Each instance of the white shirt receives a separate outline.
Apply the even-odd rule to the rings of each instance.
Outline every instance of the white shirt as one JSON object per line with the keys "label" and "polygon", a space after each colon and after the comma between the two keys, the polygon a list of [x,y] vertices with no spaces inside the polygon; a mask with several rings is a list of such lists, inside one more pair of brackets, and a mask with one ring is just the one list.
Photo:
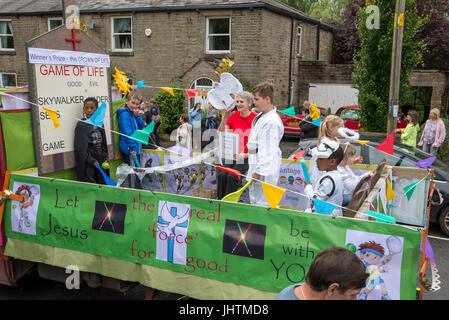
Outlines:
{"label": "white shirt", "polygon": [[337,171],[341,174],[343,181],[344,189],[343,194],[353,194],[356,187],[360,180],[369,174],[370,172],[365,173],[359,176],[354,173],[352,169],[348,166],[338,166]]}

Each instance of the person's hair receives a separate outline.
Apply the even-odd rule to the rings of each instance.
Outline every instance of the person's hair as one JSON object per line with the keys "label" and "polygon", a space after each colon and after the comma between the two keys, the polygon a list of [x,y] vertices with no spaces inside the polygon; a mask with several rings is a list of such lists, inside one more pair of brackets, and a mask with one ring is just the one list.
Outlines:
{"label": "person's hair", "polygon": [[141,96],[138,95],[136,91],[129,91],[129,92],[126,97],[126,101],[130,101],[131,99],[135,99],[140,101],[142,100]]}
{"label": "person's hair", "polygon": [[188,114],[184,113],[182,115],[181,113],[181,118],[182,118],[184,122],[188,122],[189,120],[189,118]]}
{"label": "person's hair", "polygon": [[304,101],[303,106],[304,107],[308,109],[311,105],[311,102],[307,101]]}
{"label": "person's hair", "polygon": [[346,143],[340,143],[340,148],[342,148],[344,155],[343,160],[346,161],[351,157],[355,156],[357,152],[356,148],[350,143],[348,141],[347,145]]}
{"label": "person's hair", "polygon": [[301,109],[301,112],[303,112],[307,114],[310,114],[310,112],[308,108],[304,107]]}
{"label": "person's hair", "polygon": [[264,98],[269,97],[272,104],[274,100],[274,87],[271,83],[265,82],[257,85],[253,88],[252,93],[254,96],[257,92],[258,95],[264,99]]}
{"label": "person's hair", "polygon": [[385,252],[383,246],[373,241],[370,241],[360,244],[358,249],[359,251],[363,251],[365,249],[369,249],[377,251],[377,252],[383,256]]}
{"label": "person's hair", "polygon": [[340,163],[344,158],[344,152],[340,145],[337,150],[332,153],[329,157],[329,159],[336,159],[337,163],[338,166]]}
{"label": "person's hair", "polygon": [[241,97],[242,98],[249,104],[249,109],[251,109],[253,98],[251,93],[247,91],[242,91],[237,94],[237,97]]}
{"label": "person's hair", "polygon": [[359,289],[366,286],[366,281],[369,275],[363,262],[350,250],[340,247],[332,247],[324,250],[319,253],[312,262],[310,266],[305,279],[312,289],[316,291],[322,291],[327,290],[332,283],[339,283],[339,292],[345,292],[350,289]]}
{"label": "person's hair", "polygon": [[418,123],[418,113],[416,111],[412,110],[410,110],[409,112],[408,110],[408,114],[411,118],[411,121],[414,126],[416,126]]}
{"label": "person's hair", "polygon": [[327,115],[325,119],[321,124],[319,130],[319,136],[318,138],[320,143],[322,137],[327,137],[335,141],[335,137],[332,137],[330,133],[330,127],[334,127],[340,125],[344,126],[344,122],[339,116],[333,115]]}
{"label": "person's hair", "polygon": [[199,104],[201,107],[201,103],[199,102],[195,104],[194,107],[195,109]]}
{"label": "person's hair", "polygon": [[157,104],[156,100],[153,98],[152,97],[149,101],[149,102],[151,105],[156,104]]}
{"label": "person's hair", "polygon": [[429,111],[435,113],[437,121],[438,120],[440,120],[440,110],[437,108],[433,108]]}
{"label": "person's hair", "polygon": [[96,98],[92,97],[89,97],[85,99],[83,104],[83,108],[86,104],[86,102],[93,102],[95,105],[97,109],[98,107],[98,100]]}

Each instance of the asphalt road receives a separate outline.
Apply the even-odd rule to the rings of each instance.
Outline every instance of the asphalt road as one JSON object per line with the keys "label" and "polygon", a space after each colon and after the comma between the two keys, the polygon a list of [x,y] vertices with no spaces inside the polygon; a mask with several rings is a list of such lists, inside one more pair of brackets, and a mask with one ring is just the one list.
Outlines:
{"label": "asphalt road", "polygon": [[[0,300],[63,300],[144,300],[146,287],[139,285],[125,293],[110,289],[102,288],[91,288],[82,283],[80,289],[76,289],[68,290],[64,283],[39,278],[36,271],[21,278],[18,282],[18,287],[11,287],[0,285]],[[430,225],[429,240],[433,250],[439,272],[441,283],[441,289],[435,292],[424,291],[424,300],[449,300],[449,290],[448,283],[449,277],[449,270],[444,267],[449,265],[449,238],[442,233],[438,225]],[[287,158],[296,148],[298,142],[293,139],[282,141],[281,146],[283,153],[283,157]],[[160,292],[155,297],[156,300],[175,300],[180,299],[184,300],[190,298],[175,294]],[[428,269],[427,276],[430,277],[430,269]]]}

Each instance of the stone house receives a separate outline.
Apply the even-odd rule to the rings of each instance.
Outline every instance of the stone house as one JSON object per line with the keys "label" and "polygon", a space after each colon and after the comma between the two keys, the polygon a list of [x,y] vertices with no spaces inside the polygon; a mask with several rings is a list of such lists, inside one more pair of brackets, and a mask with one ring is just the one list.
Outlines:
{"label": "stone house", "polygon": [[[154,0],[112,0],[108,1],[88,0],[78,0],[75,7],[86,27],[85,33],[111,56],[111,74],[114,66],[127,74],[134,84],[141,79],[151,86],[168,86],[172,83],[181,88],[209,89],[213,81],[219,81],[215,69],[222,57],[229,57],[236,63],[232,71],[239,79],[247,90],[262,81],[272,82],[275,87],[275,104],[281,108],[291,105],[301,105],[308,97],[308,88],[311,77],[303,73],[313,69],[331,65],[333,28],[296,10],[276,0]],[[25,42],[64,23],[62,16],[63,1],[59,0],[18,0],[3,3],[0,10],[0,86],[25,86],[28,82]],[[145,99],[155,96],[157,89],[144,87],[141,92]],[[313,78],[324,78],[332,82],[331,70],[325,67],[325,74],[313,75]],[[197,96],[196,100],[205,104],[205,97]]]}

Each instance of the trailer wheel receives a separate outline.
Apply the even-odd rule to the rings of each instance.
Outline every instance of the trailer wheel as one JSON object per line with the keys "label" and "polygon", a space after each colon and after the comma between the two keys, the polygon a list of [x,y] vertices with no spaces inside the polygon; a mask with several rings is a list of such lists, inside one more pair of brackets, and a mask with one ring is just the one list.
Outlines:
{"label": "trailer wheel", "polygon": [[446,206],[442,211],[440,214],[439,219],[439,223],[440,227],[444,233],[448,236],[449,236],[449,206]]}

